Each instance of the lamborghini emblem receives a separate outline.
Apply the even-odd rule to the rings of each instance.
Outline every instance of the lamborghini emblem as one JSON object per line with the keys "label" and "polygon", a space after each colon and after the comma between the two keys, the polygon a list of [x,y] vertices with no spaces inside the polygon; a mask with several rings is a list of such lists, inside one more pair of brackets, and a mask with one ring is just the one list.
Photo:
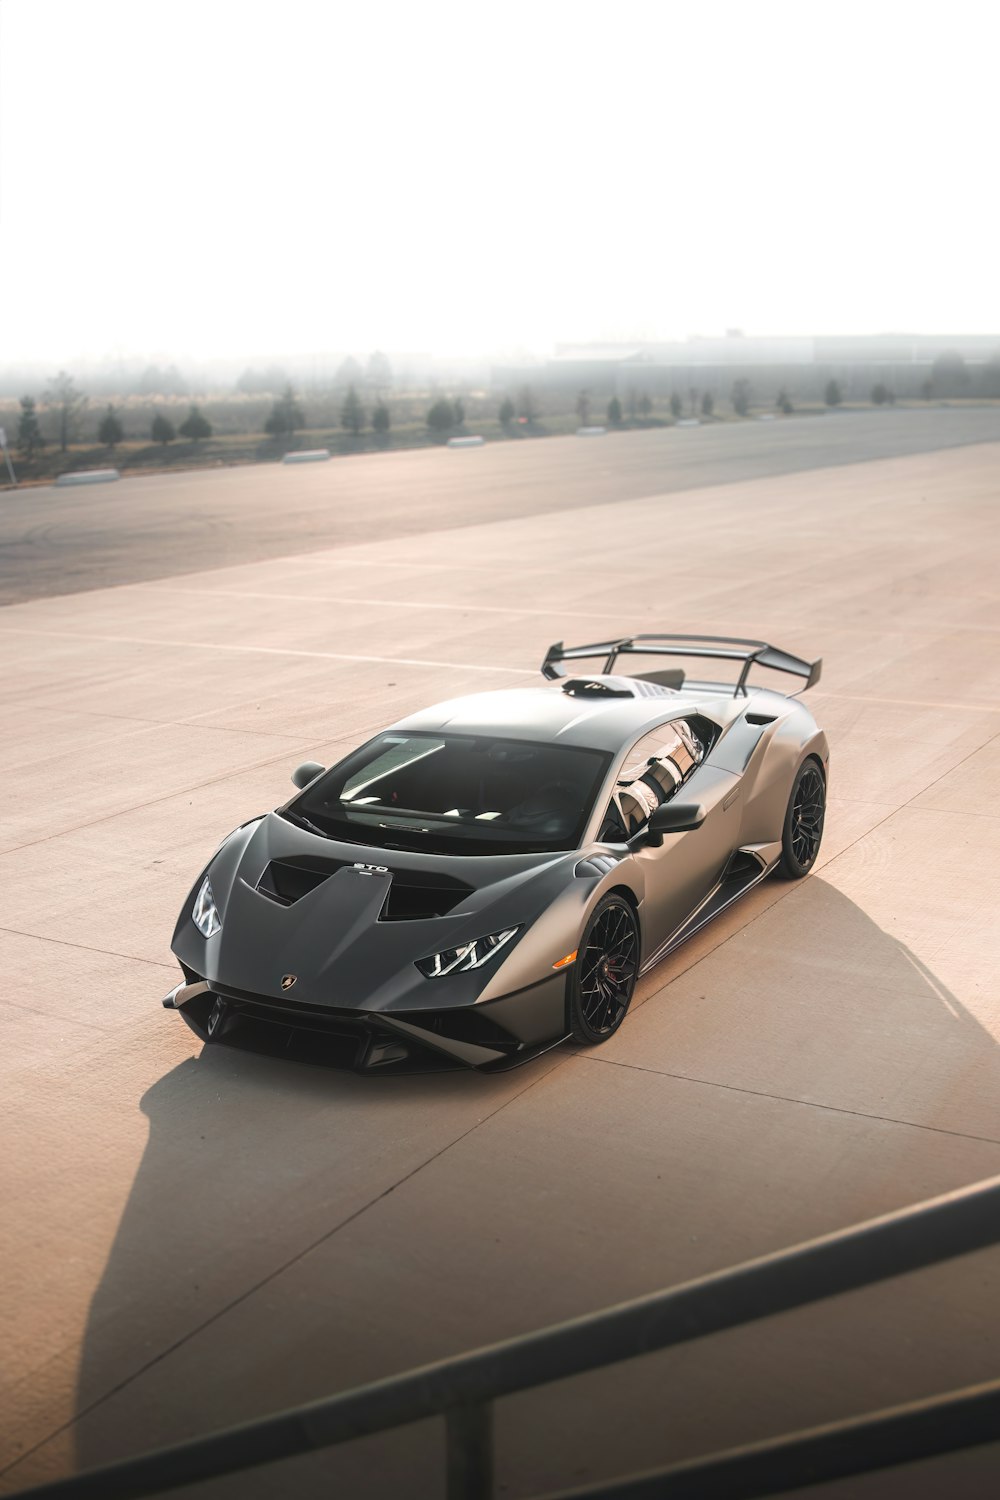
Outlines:
{"label": "lamborghini emblem", "polygon": [[297,976],[293,974],[287,974],[281,977],[281,987],[282,991],[287,991],[297,982]]}

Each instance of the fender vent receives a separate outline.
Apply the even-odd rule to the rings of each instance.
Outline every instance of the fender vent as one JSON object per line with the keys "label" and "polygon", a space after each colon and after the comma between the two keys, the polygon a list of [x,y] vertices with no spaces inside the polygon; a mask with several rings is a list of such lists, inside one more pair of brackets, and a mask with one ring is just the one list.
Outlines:
{"label": "fender vent", "polygon": [[575,877],[592,879],[602,877],[611,871],[620,862],[616,858],[598,852],[579,862],[574,869]]}

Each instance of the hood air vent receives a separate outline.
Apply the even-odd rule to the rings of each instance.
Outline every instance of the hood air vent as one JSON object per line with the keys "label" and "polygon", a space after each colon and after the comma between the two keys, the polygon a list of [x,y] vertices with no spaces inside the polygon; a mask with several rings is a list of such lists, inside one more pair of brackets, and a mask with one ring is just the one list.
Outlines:
{"label": "hood air vent", "polygon": [[447,915],[472,893],[474,888],[454,878],[441,874],[428,874],[415,870],[396,870],[391,872],[391,883],[379,917],[380,921],[420,920]]}
{"label": "hood air vent", "polygon": [[283,906],[290,906],[314,889],[346,865],[346,861],[339,861],[305,856],[298,859],[272,860],[265,869],[257,886],[258,892]]}
{"label": "hood air vent", "polygon": [[[378,921],[417,920],[446,915],[474,892],[473,887],[453,877],[414,870],[390,870],[388,891]],[[326,881],[339,870],[352,867],[352,862],[305,856],[296,859],[273,860],[266,867],[257,886],[258,892],[281,905],[290,906]]]}

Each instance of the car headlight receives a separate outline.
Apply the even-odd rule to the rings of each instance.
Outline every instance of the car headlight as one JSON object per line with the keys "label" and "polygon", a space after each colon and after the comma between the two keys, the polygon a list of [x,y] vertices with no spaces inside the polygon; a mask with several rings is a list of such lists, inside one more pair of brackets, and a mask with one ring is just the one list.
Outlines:
{"label": "car headlight", "polygon": [[210,878],[206,876],[199,890],[192,909],[192,920],[205,938],[209,938],[221,929],[222,923],[214,898]]}
{"label": "car headlight", "polygon": [[464,945],[442,951],[416,962],[416,966],[426,977],[436,977],[473,970],[482,966],[513,938],[520,929],[513,927],[478,939]]}

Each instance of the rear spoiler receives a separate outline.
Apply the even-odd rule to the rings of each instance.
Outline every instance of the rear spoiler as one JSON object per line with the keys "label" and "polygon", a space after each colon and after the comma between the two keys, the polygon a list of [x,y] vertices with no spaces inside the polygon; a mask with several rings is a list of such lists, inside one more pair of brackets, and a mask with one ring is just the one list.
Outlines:
{"label": "rear spoiler", "polygon": [[601,674],[613,674],[619,657],[630,655],[659,655],[673,657],[707,658],[743,662],[738,681],[734,685],[734,697],[745,692],[750,669],[755,665],[805,678],[804,690],[814,686],[821,679],[822,659],[809,662],[762,641],[704,636],[643,634],[616,640],[568,648],[561,642],[551,645],[540,668],[547,679],[553,680],[567,675],[563,662],[604,658]]}

